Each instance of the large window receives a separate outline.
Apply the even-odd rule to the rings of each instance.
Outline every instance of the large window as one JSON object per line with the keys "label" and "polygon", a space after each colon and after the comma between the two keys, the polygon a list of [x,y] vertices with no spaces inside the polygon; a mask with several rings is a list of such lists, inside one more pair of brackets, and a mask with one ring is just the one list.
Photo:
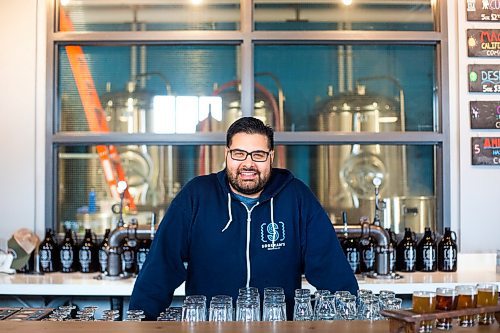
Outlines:
{"label": "large window", "polygon": [[161,216],[180,188],[194,176],[223,170],[225,131],[234,120],[242,116],[256,116],[276,129],[277,166],[288,168],[311,188],[336,223],[342,211],[347,211],[350,223],[356,223],[361,215],[373,218],[375,206],[375,178],[380,179],[379,195],[385,202],[383,223],[398,233],[406,225],[418,232],[428,225],[439,231],[447,224],[447,181],[445,169],[448,164],[447,101],[442,94],[446,83],[440,70],[446,55],[440,16],[442,4],[431,1],[352,0],[348,1],[265,1],[210,0],[196,1],[158,0],[150,1],[54,0],[53,7],[54,18],[49,35],[49,86],[54,88],[48,96],[47,175],[47,223],[61,232],[65,226],[81,231],[88,226],[99,234],[107,227],[114,227],[117,217],[111,208],[121,200],[116,185],[122,179],[129,185],[124,195],[126,219],[136,218],[141,223],[150,223],[152,212]]}

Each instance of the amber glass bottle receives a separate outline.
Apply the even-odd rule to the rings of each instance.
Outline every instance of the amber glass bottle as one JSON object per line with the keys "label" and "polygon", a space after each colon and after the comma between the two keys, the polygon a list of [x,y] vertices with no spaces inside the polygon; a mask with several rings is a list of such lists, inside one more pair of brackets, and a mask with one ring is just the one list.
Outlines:
{"label": "amber glass bottle", "polygon": [[445,272],[455,272],[457,269],[457,246],[455,240],[452,235],[456,234],[450,230],[451,229],[446,226],[444,234],[441,240],[438,245],[438,270]]}
{"label": "amber glass bottle", "polygon": [[416,268],[418,271],[429,272],[435,272],[437,269],[437,246],[432,234],[430,227],[426,227],[422,238],[417,246],[417,261]]}
{"label": "amber glass bottle", "polygon": [[416,247],[417,245],[413,237],[412,232],[410,228],[405,228],[405,233],[403,238],[400,242],[397,247],[396,254],[396,270],[404,272],[414,272],[416,269]]}

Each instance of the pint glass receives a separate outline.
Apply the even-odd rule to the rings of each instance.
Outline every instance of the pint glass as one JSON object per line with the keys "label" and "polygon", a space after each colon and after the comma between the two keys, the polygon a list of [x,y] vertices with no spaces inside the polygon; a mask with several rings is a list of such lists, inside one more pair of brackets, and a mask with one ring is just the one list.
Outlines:
{"label": "pint glass", "polygon": [[[475,308],[477,304],[477,289],[475,286],[467,285],[461,285],[456,287],[457,293],[457,309]],[[476,315],[465,315],[459,317],[459,325],[463,327],[470,327],[475,325],[476,319]]]}
{"label": "pint glass", "polygon": [[[434,312],[436,308],[436,293],[427,291],[414,291],[413,293],[412,300],[413,312],[421,314],[430,313]],[[420,331],[418,332],[431,332],[434,324],[434,320],[426,320],[421,322]]]}
{"label": "pint glass", "polygon": [[[498,286],[494,284],[477,284],[477,307],[488,306],[492,306],[497,305],[498,301]],[[494,313],[484,313],[479,315],[478,321],[480,325],[488,325],[494,323]]]}
{"label": "pint glass", "polygon": [[[448,311],[455,310],[457,305],[457,293],[455,289],[447,288],[437,288],[436,293],[436,310]],[[452,327],[452,318],[443,318],[437,320],[436,328],[443,330],[450,330]]]}

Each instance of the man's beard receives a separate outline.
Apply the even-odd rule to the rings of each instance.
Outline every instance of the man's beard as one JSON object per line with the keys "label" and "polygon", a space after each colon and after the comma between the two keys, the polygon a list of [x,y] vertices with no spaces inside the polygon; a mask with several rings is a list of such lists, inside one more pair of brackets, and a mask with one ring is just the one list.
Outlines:
{"label": "man's beard", "polygon": [[[269,179],[269,174],[264,176],[256,169],[252,168],[243,168],[236,170],[236,174],[231,173],[231,171],[226,168],[226,173],[228,177],[229,182],[234,189],[240,193],[248,195],[252,195],[260,192],[264,187],[267,183]],[[239,173],[243,171],[251,171],[256,172],[257,176],[254,181],[246,181],[238,178]]]}

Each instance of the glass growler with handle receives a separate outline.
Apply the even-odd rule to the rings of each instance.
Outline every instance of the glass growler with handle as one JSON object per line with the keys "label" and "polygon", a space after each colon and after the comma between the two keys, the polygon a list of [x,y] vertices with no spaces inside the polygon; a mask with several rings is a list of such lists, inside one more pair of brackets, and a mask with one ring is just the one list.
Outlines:
{"label": "glass growler with handle", "polygon": [[437,246],[432,234],[430,227],[425,227],[424,235],[420,241],[417,246],[417,257],[416,268],[418,271],[429,272],[435,272],[437,269]]}
{"label": "glass growler with handle", "polygon": [[387,231],[390,237],[389,244],[390,251],[389,256],[389,271],[391,272],[395,272],[396,270],[396,259],[397,239],[396,234],[389,228],[384,229]]}
{"label": "glass growler with handle", "polygon": [[68,273],[76,271],[76,263],[77,253],[74,238],[73,240],[72,230],[68,228],[65,232],[65,237],[61,243],[60,250],[61,272]]}
{"label": "glass growler with handle", "polygon": [[98,250],[93,240],[93,237],[91,229],[85,229],[85,235],[80,246],[78,253],[78,260],[81,273],[92,273],[97,271],[98,259]]}
{"label": "glass growler with handle", "polygon": [[[347,260],[354,274],[360,274],[360,252],[359,245],[357,239],[353,237],[349,237],[348,233],[346,231],[344,234],[344,238],[342,241],[342,247]],[[346,228],[347,225],[347,216],[346,212],[342,212],[343,223]]]}
{"label": "glass growler with handle", "polygon": [[40,270],[46,273],[55,272],[59,270],[59,248],[56,242],[52,233],[52,228],[47,228],[44,240],[40,243],[39,247],[40,265]]}
{"label": "glass growler with handle", "polygon": [[446,226],[444,234],[442,238],[438,244],[438,262],[437,267],[439,271],[446,272],[456,272],[457,268],[457,255],[456,234],[450,230],[451,229]]}
{"label": "glass growler with handle", "polygon": [[410,228],[405,228],[405,233],[403,238],[400,242],[397,247],[396,254],[396,270],[404,272],[414,272],[416,269],[416,249],[417,245],[412,232]]}
{"label": "glass growler with handle", "polygon": [[106,230],[105,228],[105,233],[102,241],[99,246],[98,252],[99,262],[100,273],[104,273],[107,271],[108,257],[109,238],[110,230],[108,227]]}

